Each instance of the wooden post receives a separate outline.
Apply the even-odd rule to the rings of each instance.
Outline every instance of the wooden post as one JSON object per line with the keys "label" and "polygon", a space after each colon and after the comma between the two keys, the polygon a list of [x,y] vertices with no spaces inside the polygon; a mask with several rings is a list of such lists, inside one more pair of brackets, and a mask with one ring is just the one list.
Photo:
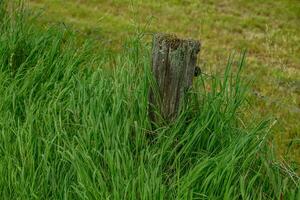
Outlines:
{"label": "wooden post", "polygon": [[180,39],[172,35],[162,34],[155,34],[153,38],[152,57],[152,72],[154,76],[154,81],[156,85],[151,86],[149,94],[149,115],[152,122],[158,122],[158,117],[157,112],[167,121],[173,120],[178,115],[179,109],[186,91],[192,86],[192,83],[195,73],[197,58],[201,46],[199,41],[191,40],[186,40]]}

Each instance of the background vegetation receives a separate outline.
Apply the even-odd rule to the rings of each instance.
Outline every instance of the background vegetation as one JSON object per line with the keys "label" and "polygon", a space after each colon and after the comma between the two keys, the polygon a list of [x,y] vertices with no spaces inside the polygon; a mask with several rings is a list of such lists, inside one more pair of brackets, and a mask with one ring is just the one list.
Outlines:
{"label": "background vegetation", "polygon": [[[271,116],[277,120],[273,128],[277,151],[279,156],[292,162],[296,161],[300,162],[300,127],[299,122],[300,114],[300,3],[296,0],[215,0],[211,1],[203,0],[168,0],[164,1],[152,0],[62,0],[30,0],[30,5],[35,11],[40,10],[43,14],[39,19],[40,23],[48,25],[58,22],[71,26],[84,38],[94,38],[101,48],[105,46],[110,48],[119,49],[122,41],[130,35],[142,32],[150,33],[155,31],[174,33],[181,36],[200,39],[203,46],[200,57],[200,64],[204,72],[209,74],[224,71],[228,56],[234,51],[240,51],[247,48],[247,66],[245,70],[248,78],[253,81],[249,97],[252,109],[250,116]],[[150,40],[147,36],[143,41]]]}

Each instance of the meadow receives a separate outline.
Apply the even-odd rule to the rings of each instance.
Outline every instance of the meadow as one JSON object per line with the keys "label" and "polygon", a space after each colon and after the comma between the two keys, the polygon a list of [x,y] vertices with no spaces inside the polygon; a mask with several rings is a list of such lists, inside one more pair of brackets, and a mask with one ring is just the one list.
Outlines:
{"label": "meadow", "polygon": [[199,58],[199,64],[205,73],[210,74],[223,73],[228,57],[234,52],[242,52],[245,48],[247,51],[247,64],[245,68],[244,78],[251,81],[251,90],[248,94],[248,98],[251,105],[251,112],[248,117],[271,117],[276,122],[273,128],[274,144],[279,158],[290,163],[296,162],[300,163],[300,127],[299,122],[300,112],[300,3],[296,0],[216,0],[212,1],[196,0],[169,0],[165,1],[153,0],[91,0],[87,1],[81,0],[30,0],[29,5],[33,10],[42,13],[38,21],[44,26],[63,24],[68,28],[76,31],[81,38],[93,38],[95,43],[101,48],[121,49],[124,39],[144,32],[144,41],[150,41],[151,37],[145,33],[160,32],[172,33],[182,37],[198,39],[202,41],[202,48]]}
{"label": "meadow", "polygon": [[[249,76],[247,67],[251,62],[247,62],[248,53],[237,53],[222,61],[219,73],[208,75],[204,74],[195,79],[192,91],[188,96],[188,103],[175,121],[158,125],[151,124],[148,117],[148,91],[152,81],[150,69],[151,42],[147,42],[146,35],[141,30],[123,39],[122,44],[114,44],[111,48],[97,40],[94,36],[87,37],[65,24],[48,25],[47,17],[35,14],[28,8],[1,1],[0,6],[0,193],[1,199],[229,199],[300,199],[300,178],[295,172],[297,165],[290,165],[278,158],[278,150],[273,143],[274,131],[279,129],[272,117],[262,117],[252,114],[258,105],[252,104],[249,95],[253,86],[244,78]],[[205,55],[205,49],[201,54]]]}

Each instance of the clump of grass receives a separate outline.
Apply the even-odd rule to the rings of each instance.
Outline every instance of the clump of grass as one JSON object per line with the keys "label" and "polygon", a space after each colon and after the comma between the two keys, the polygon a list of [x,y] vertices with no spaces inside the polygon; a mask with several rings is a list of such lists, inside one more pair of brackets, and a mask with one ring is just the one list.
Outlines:
{"label": "clump of grass", "polygon": [[276,160],[271,148],[268,144],[269,122],[264,120],[255,125],[249,121],[241,122],[239,114],[246,90],[240,75],[243,64],[243,56],[237,66],[237,73],[232,72],[233,63],[231,58],[223,77],[208,78],[203,76],[197,81],[194,90],[190,93],[187,105],[178,119],[171,124],[159,127],[151,127],[147,112],[147,95],[150,82],[149,63],[149,47],[144,45],[136,38],[127,43],[121,53],[112,53],[105,49],[95,51],[89,41],[78,48],[75,35],[58,27],[47,30],[41,30],[28,21],[24,11],[19,11],[12,15],[8,15],[5,8],[1,10],[0,49],[0,196],[6,199],[199,199],[296,199],[300,197],[299,178],[290,171],[282,168]]}

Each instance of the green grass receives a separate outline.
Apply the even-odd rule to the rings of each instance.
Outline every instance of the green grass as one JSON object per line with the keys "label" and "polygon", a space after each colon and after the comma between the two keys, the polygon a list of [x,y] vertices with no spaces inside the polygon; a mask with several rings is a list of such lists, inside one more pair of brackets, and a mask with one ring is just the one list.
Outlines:
{"label": "green grass", "polygon": [[[71,26],[78,31],[82,38],[94,38],[98,46],[112,48],[121,49],[124,39],[130,37],[138,32],[165,32],[174,33],[183,37],[191,37],[202,41],[202,50],[200,54],[200,63],[202,70],[208,73],[223,72],[227,57],[234,51],[238,51],[247,48],[247,65],[244,77],[254,80],[251,89],[265,98],[249,95],[252,106],[252,113],[248,116],[271,116],[277,120],[273,130],[277,155],[284,160],[300,163],[300,150],[299,146],[300,136],[300,126],[298,120],[300,116],[300,84],[299,80],[300,74],[300,3],[295,0],[218,0],[211,1],[203,0],[188,0],[184,1],[174,0],[159,1],[155,0],[69,0],[30,0],[29,4],[32,9],[45,13],[39,19],[40,24],[46,25],[64,22],[67,26]],[[145,37],[144,41],[148,41],[149,37]]]}
{"label": "green grass", "polygon": [[0,30],[0,194],[2,199],[233,199],[300,199],[299,178],[288,165],[277,160],[274,155],[270,130],[274,120],[243,119],[247,108],[246,104],[247,85],[243,80],[242,71],[245,59],[244,55],[230,57],[223,73],[212,77],[203,75],[195,80],[195,85],[188,97],[188,103],[179,117],[173,123],[160,126],[152,126],[148,118],[148,88],[151,83],[150,62],[150,43],[144,43],[140,37],[133,37],[125,42],[119,52],[113,52],[105,48],[99,49],[93,40],[78,41],[77,35],[61,26],[55,26],[43,29],[36,26],[36,20],[20,9],[5,9],[1,7]]}
{"label": "green grass", "polygon": [[[200,90],[192,100],[190,106],[178,120],[171,125],[152,130],[147,117],[147,90],[149,82],[147,76],[149,47],[141,45],[137,39],[130,42],[120,54],[112,54],[105,50],[96,52],[88,46],[81,49],[76,49],[75,38],[54,28],[44,32],[40,32],[20,19],[11,21],[5,17],[1,29],[1,91],[3,95],[1,101],[1,174],[1,186],[2,196],[10,199],[15,197],[32,198],[104,198],[109,197],[113,199],[136,198],[188,198],[192,197],[215,198],[272,198],[281,194],[293,196],[292,190],[297,187],[289,176],[284,180],[282,174],[290,173],[274,160],[269,152],[271,147],[267,145],[268,124],[263,122],[256,126],[243,127],[239,121],[237,110],[242,102],[244,89],[238,77],[230,73],[230,63],[224,76],[229,78],[224,80],[217,79],[207,80],[203,77],[202,82],[211,86],[210,92],[206,92],[200,83],[195,87]],[[154,138],[148,139],[149,132],[154,132]],[[138,60],[137,55],[143,55]]]}

